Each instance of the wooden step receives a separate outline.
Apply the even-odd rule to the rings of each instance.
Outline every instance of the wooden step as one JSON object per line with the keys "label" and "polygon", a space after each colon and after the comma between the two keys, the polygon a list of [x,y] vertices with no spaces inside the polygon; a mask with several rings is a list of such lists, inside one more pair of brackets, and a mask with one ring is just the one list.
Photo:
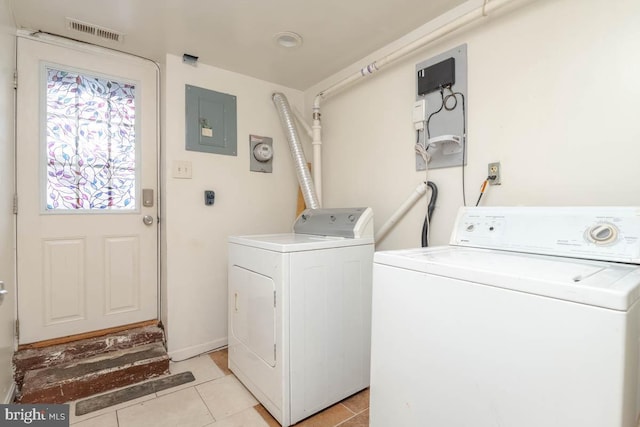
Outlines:
{"label": "wooden step", "polygon": [[20,403],[63,403],[139,382],[155,377],[169,373],[169,358],[162,343],[153,343],[142,346],[113,352],[104,353],[88,358],[41,369],[26,371],[21,392],[17,400]]}
{"label": "wooden step", "polygon": [[116,351],[157,342],[160,343],[164,342],[164,333],[158,326],[145,326],[91,338],[79,340],[67,343],[38,348],[30,348],[19,350],[14,354],[14,378],[19,390],[22,384],[25,372],[59,365],[90,357],[112,351]]}

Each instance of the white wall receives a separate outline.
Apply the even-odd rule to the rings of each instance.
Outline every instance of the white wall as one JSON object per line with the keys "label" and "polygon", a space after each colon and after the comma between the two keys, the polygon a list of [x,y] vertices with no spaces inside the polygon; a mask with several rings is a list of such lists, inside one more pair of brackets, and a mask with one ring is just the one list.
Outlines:
{"label": "white wall", "polygon": [[[323,103],[324,149],[324,205],[328,207],[366,205],[374,208],[377,229],[424,178],[424,172],[416,172],[413,149],[415,137],[411,121],[411,109],[415,96],[414,78],[415,64],[463,43],[468,44],[468,165],[465,171],[467,204],[475,204],[481,182],[487,176],[487,162],[501,161],[503,185],[490,187],[482,205],[640,205],[640,48],[640,3],[636,0],[525,0],[513,5],[420,51]],[[461,169],[457,167],[430,171],[429,179],[438,185],[440,193],[432,224],[432,244],[447,243],[456,211],[461,205]],[[419,203],[377,248],[385,249],[419,246],[421,228],[427,200]],[[304,92],[307,117],[315,94],[349,73],[441,25],[446,17],[441,17]],[[458,8],[457,13],[481,5],[482,0],[472,0]]]}
{"label": "white wall", "polygon": [[[169,354],[178,360],[227,344],[227,239],[228,235],[278,233],[290,231],[295,215],[297,195],[297,184],[290,153],[271,96],[274,91],[284,91],[292,105],[302,109],[303,99],[302,92],[291,90],[262,81],[202,64],[195,66],[184,64],[180,57],[167,55],[163,84],[164,96],[163,174],[163,219],[165,267],[163,282],[163,321],[167,329]],[[226,156],[185,150],[185,84],[192,85],[237,96],[237,114],[238,156]],[[274,154],[273,174],[249,172],[249,134],[273,137]],[[175,160],[192,161],[193,179],[176,179],[172,177],[172,165]],[[214,206],[204,206],[203,190],[215,190],[216,200]]]}
{"label": "white wall", "polygon": [[12,368],[12,358],[14,346],[14,329],[15,282],[14,267],[15,260],[14,243],[14,217],[12,213],[14,186],[14,101],[13,74],[15,67],[15,26],[13,22],[8,0],[0,0],[0,68],[0,280],[5,281],[5,287],[9,292],[0,308],[0,403],[9,403],[12,398],[13,387]]}

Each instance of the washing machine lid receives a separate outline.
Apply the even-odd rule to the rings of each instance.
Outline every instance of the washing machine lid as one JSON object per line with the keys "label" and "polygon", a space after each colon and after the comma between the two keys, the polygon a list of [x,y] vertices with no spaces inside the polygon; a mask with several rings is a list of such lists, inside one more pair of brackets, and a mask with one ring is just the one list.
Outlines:
{"label": "washing machine lid", "polygon": [[334,236],[323,236],[293,233],[286,233],[282,234],[253,235],[241,236],[229,236],[228,242],[283,253],[317,250],[342,247],[364,245],[371,245],[375,242],[372,236],[357,238],[349,238]]}
{"label": "washing machine lid", "polygon": [[[636,265],[541,255],[527,254],[513,252],[452,246],[393,251],[377,252],[374,256],[374,263],[446,277],[548,297],[612,309],[625,311],[640,297],[640,268]],[[429,286],[429,281],[425,279],[425,286]]]}

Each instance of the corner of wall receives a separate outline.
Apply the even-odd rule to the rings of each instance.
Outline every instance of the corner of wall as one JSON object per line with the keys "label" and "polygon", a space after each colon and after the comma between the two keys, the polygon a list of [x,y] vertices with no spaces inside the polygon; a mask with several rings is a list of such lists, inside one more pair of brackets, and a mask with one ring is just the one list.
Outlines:
{"label": "corner of wall", "polygon": [[[163,164],[162,169],[163,205],[163,250],[164,270],[163,314],[166,320],[169,353],[178,358],[185,358],[227,344],[227,236],[237,234],[263,234],[289,231],[294,219],[297,196],[297,185],[293,165],[271,96],[274,91],[284,91],[294,105],[301,105],[303,100],[302,92],[204,64],[191,65],[174,55],[167,55],[163,83]],[[223,155],[185,150],[185,88],[186,84],[237,96],[237,155]],[[251,172],[249,166],[249,138],[251,134],[272,137],[274,154],[273,173]],[[191,164],[193,176],[189,179],[181,179],[171,176],[174,161],[185,161]],[[204,206],[203,190],[214,190],[216,195],[214,206]]]}

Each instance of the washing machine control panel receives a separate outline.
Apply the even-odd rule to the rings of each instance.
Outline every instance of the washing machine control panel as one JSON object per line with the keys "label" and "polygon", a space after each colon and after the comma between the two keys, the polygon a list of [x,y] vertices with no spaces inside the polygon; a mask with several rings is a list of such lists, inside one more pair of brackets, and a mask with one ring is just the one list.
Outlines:
{"label": "washing machine control panel", "polygon": [[611,261],[616,261],[640,264],[640,207],[475,207],[460,209],[450,241],[452,245],[487,248]]}
{"label": "washing machine control panel", "polygon": [[619,233],[618,227],[611,223],[602,222],[604,223],[597,223],[591,226],[586,230],[585,235],[586,240],[597,245],[606,245],[613,244],[617,241]]}

